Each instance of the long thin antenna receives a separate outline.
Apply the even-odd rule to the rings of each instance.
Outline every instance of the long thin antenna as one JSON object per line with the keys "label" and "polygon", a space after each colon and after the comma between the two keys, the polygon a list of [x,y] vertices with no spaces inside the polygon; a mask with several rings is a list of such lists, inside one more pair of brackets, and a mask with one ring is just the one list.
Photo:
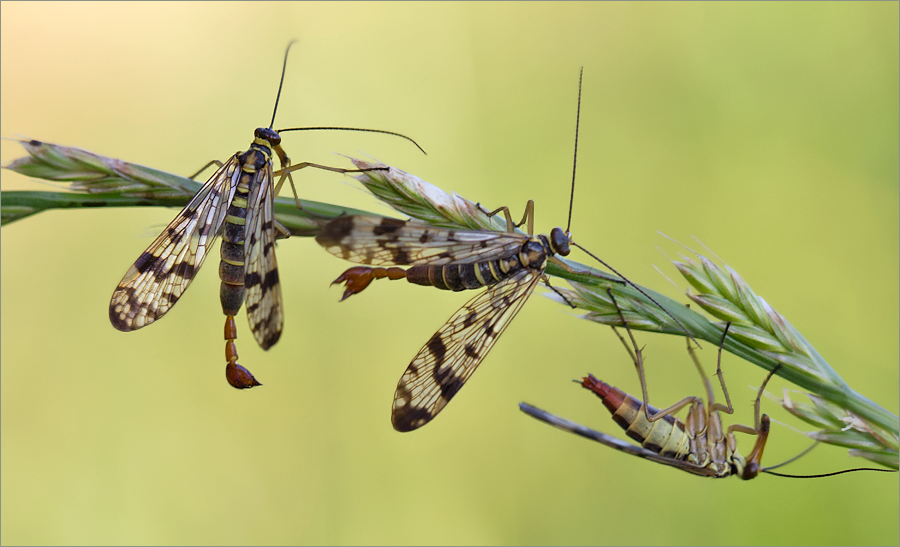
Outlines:
{"label": "long thin antenna", "polygon": [[274,121],[277,110],[283,83],[286,71],[286,65],[289,51],[293,43],[294,43],[298,40],[292,40],[288,45],[285,52],[283,64],[283,68],[281,77],[276,98],[275,105],[271,122],[270,121],[269,129],[273,129]]}
{"label": "long thin antenna", "polygon": [[[337,130],[367,132],[378,133],[400,137],[413,143],[423,154],[427,155],[423,148],[413,139],[404,135],[394,132],[380,130],[360,128],[334,127],[304,127],[302,128],[292,128],[280,129],[275,132],[279,133],[289,131],[318,130]],[[286,67],[289,51],[291,47],[297,40],[292,40],[287,46],[284,57],[282,73],[280,80],[271,122],[269,126],[269,130],[273,128],[281,92],[286,71]],[[570,207],[570,219],[571,217],[571,205]],[[580,100],[580,91],[579,93],[579,102]]]}
{"label": "long thin antenna", "polygon": [[596,260],[622,279],[651,301],[673,320],[698,347],[701,347],[698,341],[693,337],[685,326],[680,322],[664,307],[637,285],[632,282],[626,277],[620,273],[604,261],[574,241],[570,244],[580,249],[588,255]]}
{"label": "long thin antenna", "polygon": [[782,463],[764,468],[760,469],[761,472],[776,476],[788,478],[820,478],[858,471],[898,472],[896,470],[873,468],[858,468],[848,469],[840,471],[821,474],[805,475],[784,474],[771,471],[794,462],[804,456],[817,446],[819,445],[819,441],[814,441],[812,445],[797,455]]}
{"label": "long thin antenna", "polygon": [[833,476],[851,472],[862,471],[888,472],[897,473],[897,470],[874,468],[853,468],[840,471],[821,474],[807,475],[796,475],[774,472],[763,469],[761,471],[774,476],[789,478],[821,478]]}
{"label": "long thin antenna", "polygon": [[577,163],[578,141],[580,121],[580,109],[582,92],[583,74],[583,65],[580,71],[576,120],[575,143],[574,152],[572,181],[570,195],[570,203],[567,226],[565,233],[569,235],[571,225],[573,206]]}
{"label": "long thin antenna", "polygon": [[779,468],[789,464],[801,458],[807,454],[819,445],[820,441],[814,441],[813,444],[797,455],[781,463],[761,469],[760,471],[765,472]]}
{"label": "long thin antenna", "polygon": [[[579,81],[579,86],[576,119],[575,144],[572,181],[570,195],[570,202],[567,226],[565,233],[570,234],[574,197],[577,163],[578,142],[580,123],[580,110],[582,94],[583,80],[583,65],[580,70]],[[577,247],[596,260],[637,290],[662,310],[684,331],[686,335],[700,347],[700,345],[683,325],[667,310],[647,293],[623,275],[618,272],[608,264],[583,247],[571,240],[571,245]]]}
{"label": "long thin antenna", "polygon": [[292,131],[315,130],[334,130],[353,131],[377,133],[400,137],[413,143],[423,154],[428,155],[424,150],[416,141],[409,137],[399,133],[389,131],[372,129],[360,128],[336,127],[300,127],[298,128],[289,128],[277,130],[277,133]]}

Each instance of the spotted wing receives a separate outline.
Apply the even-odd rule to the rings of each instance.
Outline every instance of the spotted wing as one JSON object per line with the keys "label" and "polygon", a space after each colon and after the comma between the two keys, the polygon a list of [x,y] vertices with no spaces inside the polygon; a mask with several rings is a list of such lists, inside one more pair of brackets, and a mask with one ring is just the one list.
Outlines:
{"label": "spotted wing", "polygon": [[271,163],[266,168],[258,171],[249,193],[245,229],[245,302],[250,328],[257,342],[263,349],[267,350],[278,341],[283,327],[283,307],[275,253],[275,236]]}
{"label": "spotted wing", "polygon": [[394,398],[392,413],[392,422],[395,429],[402,432],[414,430],[426,424],[438,414],[461,388],[490,350],[533,291],[543,272],[537,270],[523,269],[472,299],[455,313],[441,329],[437,331],[410,364],[398,383]]}
{"label": "spotted wing", "polygon": [[189,286],[219,234],[228,206],[233,199],[240,173],[239,159],[235,155],[214,173],[187,205],[142,254],[126,273],[114,292],[110,301],[109,316],[113,326],[122,331],[136,330],[153,322],[164,315],[175,303]]}
{"label": "spotted wing", "polygon": [[418,221],[406,221],[371,215],[353,215],[335,218],[327,224],[316,238],[317,242],[335,256],[356,263],[375,265],[440,265],[452,263],[469,263],[514,255],[528,238],[525,234],[474,230],[457,230],[437,227]]}

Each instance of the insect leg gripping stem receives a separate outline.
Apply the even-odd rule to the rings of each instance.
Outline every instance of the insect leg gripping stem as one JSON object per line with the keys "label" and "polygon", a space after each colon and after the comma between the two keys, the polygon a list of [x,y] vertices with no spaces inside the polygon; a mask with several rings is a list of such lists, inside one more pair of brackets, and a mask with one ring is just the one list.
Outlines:
{"label": "insect leg gripping stem", "polygon": [[[278,195],[283,185],[285,180],[289,180],[297,208],[303,211],[291,174],[293,172],[307,167],[311,167],[324,170],[343,174],[350,173],[356,173],[370,171],[387,170],[390,168],[381,167],[361,169],[348,169],[332,167],[308,162],[304,162],[292,165],[289,165],[289,159],[281,152],[279,156],[282,162],[282,169],[274,172],[273,175],[279,178],[274,189],[274,196]],[[276,148],[277,153],[280,147]]]}
{"label": "insect leg gripping stem", "polygon": [[527,234],[534,234],[534,204],[533,200],[528,200],[522,219],[519,223],[513,223],[511,213],[506,205],[489,212],[482,210],[488,217],[492,217],[500,212],[504,212],[504,218],[507,224],[507,231],[511,233],[515,231],[514,229],[523,226],[527,221]]}

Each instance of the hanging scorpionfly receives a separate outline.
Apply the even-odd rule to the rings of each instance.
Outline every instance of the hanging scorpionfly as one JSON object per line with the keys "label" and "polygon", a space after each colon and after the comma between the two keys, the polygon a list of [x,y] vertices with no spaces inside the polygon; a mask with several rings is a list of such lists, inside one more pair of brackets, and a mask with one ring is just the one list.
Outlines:
{"label": "hanging scorpionfly", "polygon": [[[313,127],[273,130],[289,52],[292,42],[288,44],[271,123],[268,128],[257,128],[249,150],[236,153],[224,163],[212,161],[220,166],[193,198],[130,267],[113,293],[109,308],[111,324],[120,331],[133,331],[153,323],[173,307],[195,277],[219,235],[223,237],[220,252],[221,304],[226,317],[225,328],[226,378],[233,387],[243,389],[261,385],[247,369],[237,363],[235,316],[245,301],[250,329],[261,348],[267,350],[279,340],[283,327],[284,315],[275,252],[275,239],[289,236],[289,232],[274,219],[273,200],[286,180],[290,181],[297,207],[301,209],[291,175],[296,170],[312,167],[340,173],[359,172],[305,162],[292,165],[281,145],[280,132],[307,130],[347,130],[388,134],[415,141],[397,133],[382,130],[337,127]],[[279,157],[281,169],[273,172],[273,151]]]}
{"label": "hanging scorpionfly", "polygon": [[[527,223],[528,234],[533,234],[533,201],[528,201],[521,223],[514,224],[507,207],[486,214],[490,217],[503,211],[507,226],[506,232],[441,228],[416,220],[405,221],[368,215],[338,217],[328,223],[316,238],[320,245],[339,258],[362,264],[412,266],[407,269],[359,266],[348,269],[334,283],[345,282],[344,299],[363,290],[375,279],[405,279],[411,283],[456,291],[488,287],[485,291],[466,303],[425,344],[402,375],[395,392],[392,409],[392,425],[400,432],[412,431],[431,421],[461,389],[542,280],[550,286],[544,271],[555,255],[566,256],[574,244],[569,229],[553,228],[549,235],[526,235],[514,229]],[[577,159],[578,122],[580,115],[581,83],[580,79],[575,146]],[[572,205],[570,200],[569,227],[571,223]],[[574,197],[574,167],[571,192]]]}

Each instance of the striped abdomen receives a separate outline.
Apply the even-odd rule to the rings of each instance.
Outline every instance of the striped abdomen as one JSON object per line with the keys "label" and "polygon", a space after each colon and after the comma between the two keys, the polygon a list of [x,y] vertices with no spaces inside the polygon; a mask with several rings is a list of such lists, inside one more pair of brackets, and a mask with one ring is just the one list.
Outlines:
{"label": "striped abdomen", "polygon": [[[627,435],[647,449],[667,457],[680,460],[688,460],[691,443],[682,421],[670,415],[666,415],[651,423],[646,418],[642,402],[632,396],[590,375],[582,380],[582,385],[596,394],[611,413],[614,421],[625,430]],[[648,404],[648,409],[651,416],[659,411]]]}
{"label": "striped abdomen", "polygon": [[406,279],[411,283],[434,287],[444,290],[459,291],[484,287],[493,285],[509,277],[524,268],[543,270],[546,266],[547,257],[553,253],[544,235],[528,240],[513,257],[488,260],[470,263],[438,265],[419,265],[408,268],[405,272]]}
{"label": "striped abdomen", "polygon": [[223,226],[222,241],[220,248],[220,259],[219,273],[221,281],[220,296],[223,312],[227,316],[236,316],[244,302],[245,278],[245,225],[247,213],[247,204],[252,185],[258,183],[259,175],[269,160],[271,153],[266,147],[254,143],[249,150],[241,155],[241,176],[233,199],[228,208]]}

